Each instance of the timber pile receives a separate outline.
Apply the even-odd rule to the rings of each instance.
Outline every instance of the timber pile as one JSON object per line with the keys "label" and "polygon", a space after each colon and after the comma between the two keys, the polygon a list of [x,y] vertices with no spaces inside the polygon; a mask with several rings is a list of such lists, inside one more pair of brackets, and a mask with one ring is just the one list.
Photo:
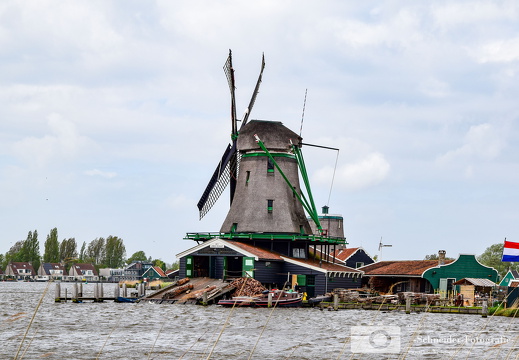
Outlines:
{"label": "timber pile", "polygon": [[190,281],[190,278],[182,278],[184,279],[179,279],[176,284],[178,286],[184,285],[185,284]]}
{"label": "timber pile", "polygon": [[243,278],[243,277],[235,280],[228,285],[234,287],[235,287],[235,291],[232,296],[254,296],[262,293],[266,288],[258,281],[254,279],[250,278]]}
{"label": "timber pile", "polygon": [[211,286],[209,286],[203,289],[198,290],[190,293],[186,300],[193,299],[201,300],[204,293],[209,293],[216,289],[218,287],[215,285]]}
{"label": "timber pile", "polygon": [[191,284],[187,284],[174,289],[166,293],[162,296],[162,299],[166,300],[168,299],[172,299],[186,291],[193,289],[193,285]]}
{"label": "timber pile", "polygon": [[411,304],[422,305],[427,304],[432,305],[436,304],[436,302],[440,300],[440,295],[438,294],[412,293],[414,292],[403,292],[396,294],[398,295],[398,299],[400,304],[404,304],[406,303],[406,299],[407,297],[411,297]]}
{"label": "timber pile", "polygon": [[372,304],[372,303],[385,304],[389,304],[398,302],[398,297],[395,295],[381,295],[375,296],[361,297],[358,291],[353,291],[345,289],[335,289],[333,293],[337,293],[339,297],[339,302],[348,302]]}

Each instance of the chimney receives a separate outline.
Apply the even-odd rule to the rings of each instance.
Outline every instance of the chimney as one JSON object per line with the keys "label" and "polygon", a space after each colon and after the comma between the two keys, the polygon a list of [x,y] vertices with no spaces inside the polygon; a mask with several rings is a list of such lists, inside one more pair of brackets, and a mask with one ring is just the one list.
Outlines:
{"label": "chimney", "polygon": [[438,253],[438,265],[444,265],[445,263],[445,259],[446,251],[444,250],[439,250]]}

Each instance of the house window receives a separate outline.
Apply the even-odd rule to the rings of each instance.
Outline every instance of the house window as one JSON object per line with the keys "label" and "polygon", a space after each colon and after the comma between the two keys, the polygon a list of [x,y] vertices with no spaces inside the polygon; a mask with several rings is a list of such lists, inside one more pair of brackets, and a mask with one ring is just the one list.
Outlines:
{"label": "house window", "polygon": [[250,179],[250,171],[246,171],[246,182],[245,184],[247,187]]}
{"label": "house window", "polygon": [[355,268],[358,268],[364,266],[364,262],[357,262],[356,261]]}
{"label": "house window", "polygon": [[268,200],[267,201],[267,207],[268,213],[272,213],[273,211],[273,201],[275,201],[270,199]]}
{"label": "house window", "polygon": [[269,156],[267,159],[267,172],[270,173],[274,173],[274,164],[271,158]]}
{"label": "house window", "polygon": [[238,223],[237,225],[237,223],[233,223],[231,229],[230,233],[231,232],[232,233],[236,232],[237,228]]}
{"label": "house window", "polygon": [[303,248],[293,248],[293,257],[296,258],[306,258],[305,253],[305,249]]}

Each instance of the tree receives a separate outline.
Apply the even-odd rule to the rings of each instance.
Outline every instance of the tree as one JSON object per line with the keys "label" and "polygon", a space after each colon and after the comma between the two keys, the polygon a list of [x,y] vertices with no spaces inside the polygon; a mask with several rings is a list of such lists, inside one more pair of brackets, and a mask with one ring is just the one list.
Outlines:
{"label": "tree", "polygon": [[97,238],[91,241],[88,246],[86,251],[87,257],[86,261],[87,260],[94,263],[96,265],[101,265],[103,260],[105,259],[105,239],[101,237],[102,238]]}
{"label": "tree", "polygon": [[163,263],[163,261],[159,259],[156,259],[152,261],[153,266],[157,266],[161,268],[164,271],[166,271],[166,265],[164,261]]}
{"label": "tree", "polygon": [[0,270],[3,270],[3,272],[6,268],[7,263],[6,262],[6,256],[5,258],[4,254],[0,254]]}
{"label": "tree", "polygon": [[110,268],[118,268],[124,266],[124,259],[126,255],[125,247],[122,240],[116,236],[109,235],[106,240],[104,265]]}
{"label": "tree", "polygon": [[31,263],[35,271],[38,271],[40,264],[40,256],[38,236],[37,230],[34,230],[34,232],[29,231],[27,238],[24,242],[21,250],[23,258],[21,261],[27,262]]}
{"label": "tree", "polygon": [[81,248],[79,255],[79,260],[82,264],[84,262],[86,255],[86,242],[84,241]]}
{"label": "tree", "polygon": [[509,270],[519,270],[519,263],[515,262],[502,262],[502,257],[504,245],[503,243],[498,243],[492,245],[485,250],[481,255],[477,257],[478,261],[484,265],[492,267],[496,269],[502,278]]}
{"label": "tree", "polygon": [[59,263],[61,259],[60,256],[60,245],[58,239],[58,233],[57,228],[53,228],[48,235],[44,245],[44,249],[43,262],[48,263]]}
{"label": "tree", "polygon": [[20,240],[15,243],[6,254],[5,256],[5,260],[7,263],[12,262],[21,262],[26,260],[23,260],[23,254],[22,249],[24,245],[25,240]]}
{"label": "tree", "polygon": [[129,258],[126,261],[127,264],[131,264],[132,262],[139,261],[148,261],[148,259],[146,256],[144,251],[137,251]]}
{"label": "tree", "polygon": [[66,239],[63,239],[60,245],[60,259],[67,264],[74,261],[77,261],[77,245],[75,239],[76,238],[70,238]]}

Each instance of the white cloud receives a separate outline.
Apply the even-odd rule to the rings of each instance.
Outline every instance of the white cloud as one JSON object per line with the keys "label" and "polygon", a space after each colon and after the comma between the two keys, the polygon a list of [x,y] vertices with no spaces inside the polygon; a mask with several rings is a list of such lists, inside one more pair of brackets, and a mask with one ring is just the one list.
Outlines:
{"label": "white cloud", "polygon": [[[357,190],[371,187],[381,183],[387,178],[391,167],[389,163],[381,153],[374,152],[367,155],[353,163],[347,164],[337,169],[335,176],[334,184],[346,190]],[[318,183],[325,184],[329,184],[333,176],[333,167],[326,167],[317,171],[314,180]]]}
{"label": "white cloud", "polygon": [[519,60],[519,37],[495,40],[487,43],[474,50],[471,51],[472,56],[476,58],[477,61],[481,63],[507,63],[517,61]]}
{"label": "white cloud", "polygon": [[16,156],[32,166],[43,167],[54,161],[61,160],[69,160],[74,158],[82,148],[87,148],[91,140],[78,134],[77,130],[74,124],[70,121],[63,119],[60,114],[54,113],[47,116],[47,123],[50,133],[39,137],[29,136],[18,141],[13,144],[13,151]]}
{"label": "white cloud", "polygon": [[85,171],[84,173],[89,176],[98,176],[110,179],[116,177],[117,175],[117,173],[116,172],[112,172],[102,171],[97,169],[93,169],[91,170]]}
{"label": "white cloud", "polygon": [[[500,131],[491,124],[486,123],[483,124],[471,126],[464,138],[463,145],[440,156],[437,160],[440,164],[445,164],[458,161],[475,160],[482,160],[486,161],[494,159],[500,155],[501,151],[505,146],[506,142]],[[468,174],[472,174],[473,169],[471,168]]]}

